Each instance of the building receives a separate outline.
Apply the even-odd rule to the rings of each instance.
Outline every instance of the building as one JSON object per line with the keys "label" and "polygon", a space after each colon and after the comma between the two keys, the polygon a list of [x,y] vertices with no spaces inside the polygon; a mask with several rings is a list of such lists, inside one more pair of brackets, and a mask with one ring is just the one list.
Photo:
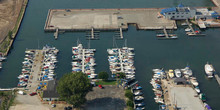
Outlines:
{"label": "building", "polygon": [[160,14],[164,16],[165,18],[173,20],[178,20],[189,19],[193,18],[196,14],[196,10],[192,8],[186,7],[185,7],[181,4],[179,5],[178,6],[178,7],[169,8],[163,9],[161,10]]}
{"label": "building", "polygon": [[59,95],[56,89],[57,85],[57,81],[55,80],[50,80],[52,81],[48,81],[47,90],[45,90],[43,91],[43,95],[42,99],[45,101],[51,101],[58,100],[59,99]]}
{"label": "building", "polygon": [[196,14],[195,18],[198,19],[219,19],[220,17],[220,15],[215,11],[211,11],[206,8],[198,8],[200,9],[196,9]]}

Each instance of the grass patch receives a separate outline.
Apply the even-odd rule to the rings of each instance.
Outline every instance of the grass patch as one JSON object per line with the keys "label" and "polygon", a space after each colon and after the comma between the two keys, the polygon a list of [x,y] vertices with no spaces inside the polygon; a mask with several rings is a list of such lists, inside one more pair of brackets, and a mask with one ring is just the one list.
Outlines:
{"label": "grass patch", "polygon": [[8,110],[11,105],[12,105],[16,95],[15,96],[15,91],[1,91],[0,94],[1,103],[0,104],[0,110]]}
{"label": "grass patch", "polygon": [[10,37],[8,34],[4,41],[0,44],[0,52],[5,53],[5,55],[8,49],[9,47],[10,49],[10,45],[11,39],[12,41],[15,36],[19,28],[21,20],[23,17],[27,3],[28,3],[28,0],[24,0],[24,2],[22,6],[18,17],[14,28],[13,29],[10,35]]}
{"label": "grass patch", "polygon": [[102,80],[98,80],[100,81],[96,81],[96,85],[116,85],[118,83],[114,80],[108,80],[104,81]]}

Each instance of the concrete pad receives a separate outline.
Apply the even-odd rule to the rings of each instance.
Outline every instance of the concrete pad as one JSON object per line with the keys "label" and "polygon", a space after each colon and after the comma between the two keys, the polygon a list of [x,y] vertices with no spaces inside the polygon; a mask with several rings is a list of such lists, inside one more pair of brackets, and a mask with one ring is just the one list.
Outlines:
{"label": "concrete pad", "polygon": [[168,29],[177,29],[176,24],[174,20],[170,20],[163,18],[158,18],[158,12],[162,11],[161,10],[161,9],[144,8],[142,9],[67,9],[69,10],[61,9],[55,9],[49,10],[48,16],[47,19],[45,26],[45,31],[55,31],[56,28],[59,28],[59,30],[73,31],[80,30],[89,30],[93,27],[94,29],[101,30],[117,30],[121,27],[122,29],[126,29],[128,28],[128,24],[137,24],[137,28],[140,29],[161,29],[165,26]]}
{"label": "concrete pad", "polygon": [[194,90],[190,87],[171,87],[170,94],[171,103],[176,103],[178,108],[181,108],[181,110],[183,109],[184,110],[204,110],[203,104],[201,100],[200,101],[199,97],[195,97],[196,93],[197,94],[195,90]]}

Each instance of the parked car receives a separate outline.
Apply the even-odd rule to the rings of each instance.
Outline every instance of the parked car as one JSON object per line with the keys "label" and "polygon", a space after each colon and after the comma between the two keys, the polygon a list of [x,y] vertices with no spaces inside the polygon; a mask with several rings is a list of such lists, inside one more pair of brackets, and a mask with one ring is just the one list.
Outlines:
{"label": "parked car", "polygon": [[103,86],[102,85],[98,85],[99,88],[103,89]]}
{"label": "parked car", "polygon": [[36,92],[33,92],[28,95],[33,96],[37,94]]}

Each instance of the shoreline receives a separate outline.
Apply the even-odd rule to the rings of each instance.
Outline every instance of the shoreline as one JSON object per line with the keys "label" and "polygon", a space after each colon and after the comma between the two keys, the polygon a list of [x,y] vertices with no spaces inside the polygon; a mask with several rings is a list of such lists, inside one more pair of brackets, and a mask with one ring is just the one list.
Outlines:
{"label": "shoreline", "polygon": [[5,55],[3,56],[7,56],[13,44],[17,34],[20,28],[21,24],[23,20],[24,15],[26,11],[26,10],[29,0],[24,0],[20,11],[15,25],[13,29],[12,31],[11,29],[12,33],[11,39],[9,38],[8,37],[10,36],[6,35],[8,36],[2,41],[1,45],[2,44],[5,42],[9,42],[7,41],[5,40],[9,39],[10,40],[9,43],[10,42],[8,46],[7,47],[6,51],[5,52],[1,52]]}

